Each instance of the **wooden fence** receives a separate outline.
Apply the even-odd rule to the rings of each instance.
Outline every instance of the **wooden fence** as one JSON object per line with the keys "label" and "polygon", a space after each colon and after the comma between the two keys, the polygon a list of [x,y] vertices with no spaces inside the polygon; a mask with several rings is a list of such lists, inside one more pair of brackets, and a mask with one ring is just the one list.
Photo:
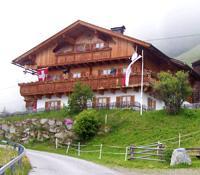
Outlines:
{"label": "wooden fence", "polygon": [[[81,156],[81,154],[85,153],[94,154],[94,153],[98,155],[98,159],[102,159],[103,157],[103,155],[120,155],[124,156],[124,161],[138,159],[144,160],[157,161],[165,161],[163,158],[164,145],[163,144],[159,142],[155,144],[143,146],[136,146],[132,145],[128,146],[121,146],[105,145],[101,144],[97,145],[84,145],[79,142],[80,143],[76,144],[68,143],[67,145],[63,145],[59,144],[57,138],[56,140],[56,149],[58,149],[60,147],[66,148],[66,154],[69,154],[70,150],[72,150],[78,155],[76,156]],[[95,148],[90,150],[86,149],[84,149],[88,147],[91,148]]]}

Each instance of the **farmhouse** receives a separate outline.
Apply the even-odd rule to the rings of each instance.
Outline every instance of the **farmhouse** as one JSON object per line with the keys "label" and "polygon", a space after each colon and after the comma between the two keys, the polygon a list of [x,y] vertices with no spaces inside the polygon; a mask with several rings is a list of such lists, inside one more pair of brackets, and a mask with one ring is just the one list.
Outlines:
{"label": "farmhouse", "polygon": [[[130,58],[135,52],[143,56],[144,69],[143,70],[143,106],[147,109],[163,109],[164,103],[156,97],[152,89],[152,82],[156,80],[156,75],[161,71],[168,71],[175,72],[179,70],[183,70],[189,72],[189,80],[196,93],[195,87],[200,78],[197,72],[185,64],[177,60],[170,58],[149,43],[124,35],[125,26],[112,28],[110,30],[82,21],[78,20],[53,36],[46,40],[12,61],[13,64],[23,68],[26,72],[38,75],[38,82],[20,83],[20,93],[24,98],[27,110],[37,110],[43,108],[47,110],[61,108],[68,103],[68,96],[73,91],[73,87],[76,82],[84,83],[89,85],[95,93],[95,97],[90,105],[94,107],[132,107],[140,105],[140,88],[141,84],[142,60],[140,59],[133,64],[128,87],[124,83],[124,76],[127,67],[131,61]],[[200,99],[192,96],[189,102],[198,102]]]}

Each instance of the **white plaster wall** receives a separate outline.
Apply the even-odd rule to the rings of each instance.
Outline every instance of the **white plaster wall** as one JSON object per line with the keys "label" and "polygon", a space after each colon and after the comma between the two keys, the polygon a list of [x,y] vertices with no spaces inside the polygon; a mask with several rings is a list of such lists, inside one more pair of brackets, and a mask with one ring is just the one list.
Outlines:
{"label": "white plaster wall", "polygon": [[[116,97],[119,96],[134,95],[135,97],[135,101],[140,103],[140,92],[138,92],[131,90],[127,90],[127,93],[125,93],[119,90],[118,89],[115,93],[111,93],[110,91],[103,92],[105,93],[103,95],[96,93],[95,94],[96,97],[110,97],[110,102],[116,102]],[[37,108],[38,110],[43,109],[45,109],[45,102],[48,101],[61,100],[61,107],[69,105],[68,104],[68,96],[64,95],[60,98],[55,96],[52,96],[50,99],[45,97],[42,97],[42,99],[38,99],[37,104]],[[150,97],[155,100],[156,100],[156,110],[158,110],[163,109],[164,105],[164,102],[154,98],[150,96],[146,93],[143,93],[143,105],[147,106],[148,104],[148,97]]]}
{"label": "white plaster wall", "polygon": [[45,103],[46,101],[50,101],[61,100],[61,107],[67,106],[68,104],[68,96],[64,95],[60,98],[55,96],[50,97],[52,98],[47,98],[44,96],[43,95],[42,99],[38,99],[37,102],[37,108],[38,110],[43,109],[45,109]]}
{"label": "white plaster wall", "polygon": [[[113,103],[111,102],[116,102],[116,97],[119,96],[123,96],[134,95],[135,97],[135,101],[140,103],[141,99],[140,101],[141,94],[139,90],[138,92],[128,89],[130,90],[126,90],[128,91],[125,93],[119,90],[114,93],[116,94],[114,94],[108,91],[106,93],[105,91],[103,95],[96,93],[95,94],[96,97],[110,97],[110,102]],[[156,100],[156,110],[158,110],[163,109],[164,105],[164,102],[160,100],[156,99],[153,97],[152,97],[146,93],[143,93],[143,105],[147,106],[148,104],[148,98],[150,97],[155,100]]]}

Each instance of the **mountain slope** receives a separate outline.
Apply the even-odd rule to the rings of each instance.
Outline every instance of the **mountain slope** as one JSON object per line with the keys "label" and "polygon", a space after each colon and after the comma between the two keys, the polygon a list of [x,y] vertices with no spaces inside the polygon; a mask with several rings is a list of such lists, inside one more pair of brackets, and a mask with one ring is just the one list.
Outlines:
{"label": "mountain slope", "polygon": [[192,65],[192,63],[200,59],[200,45],[198,45],[196,46],[190,50],[187,51],[183,53],[177,57],[175,58],[182,61],[186,63],[190,66]]}

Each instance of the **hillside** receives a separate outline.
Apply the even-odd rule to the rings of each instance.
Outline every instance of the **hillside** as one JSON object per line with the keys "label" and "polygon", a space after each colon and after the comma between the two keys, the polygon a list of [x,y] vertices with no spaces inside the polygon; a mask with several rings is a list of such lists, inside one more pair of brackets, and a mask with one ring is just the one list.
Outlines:
{"label": "hillside", "polygon": [[175,58],[182,61],[186,63],[191,66],[193,62],[194,62],[200,59],[200,45],[195,46],[197,47],[192,48],[192,49],[187,51],[183,53],[177,57]]}
{"label": "hillside", "polygon": [[[96,111],[102,123],[104,123],[106,113],[108,117],[108,127],[110,128],[110,132],[99,135],[94,138],[88,142],[80,144],[88,145],[89,146],[84,146],[83,151],[93,150],[100,149],[93,146],[102,144],[106,146],[111,146],[124,147],[120,151],[114,148],[110,149],[107,149],[107,151],[122,152],[122,154],[125,150],[124,148],[133,144],[137,146],[143,145],[147,145],[152,143],[160,141],[168,148],[178,148],[178,138],[179,132],[181,135],[181,147],[198,147],[200,144],[200,135],[199,137],[200,129],[199,127],[200,123],[200,110],[183,110],[180,114],[175,116],[171,116],[167,115],[164,111],[157,111],[145,112],[143,116],[140,116],[138,112],[135,112],[127,109],[125,110],[102,110]],[[101,161],[98,158],[99,153],[87,153],[83,152],[80,157],[81,158],[93,161],[102,164],[109,166],[131,167],[148,168],[166,168],[170,165],[166,163],[161,163],[149,161],[136,160],[130,161],[124,161],[124,155],[109,155],[103,154]],[[55,149],[55,144],[51,144],[48,142],[37,143],[36,142],[26,145],[26,146],[33,149],[43,150],[60,153],[65,155],[66,153],[67,146],[63,146],[56,150]],[[49,115],[51,119],[57,116],[61,119],[67,116],[64,111],[57,112],[43,113],[38,115],[36,114],[27,116],[31,118],[48,118]],[[77,149],[76,145],[74,148],[69,150],[69,155],[73,156],[77,156],[77,151],[72,150]],[[200,165],[200,161],[194,161],[192,166],[196,167]],[[19,117],[12,118],[13,121],[19,119]],[[24,115],[23,119],[28,118]],[[172,140],[167,140],[172,138]],[[105,146],[103,149],[105,150]]]}

